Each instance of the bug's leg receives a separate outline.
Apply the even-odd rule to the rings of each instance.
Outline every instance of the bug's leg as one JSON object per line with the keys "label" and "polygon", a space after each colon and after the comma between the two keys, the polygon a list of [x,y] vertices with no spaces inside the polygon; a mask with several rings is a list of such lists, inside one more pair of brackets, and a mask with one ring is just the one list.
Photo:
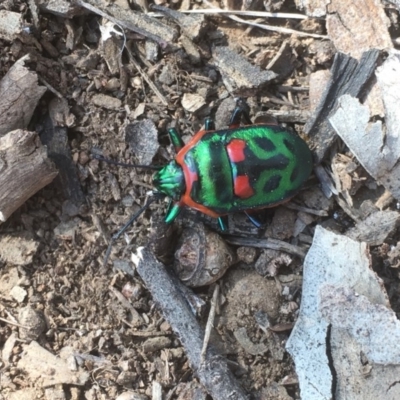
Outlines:
{"label": "bug's leg", "polygon": [[221,230],[221,231],[225,231],[224,232],[228,230],[227,228],[228,224],[228,217],[226,216],[222,216],[218,218],[218,223]]}
{"label": "bug's leg", "polygon": [[252,122],[249,115],[249,107],[245,100],[241,98],[238,98],[236,102],[236,106],[232,114],[229,125],[229,128],[236,128],[240,126],[240,123],[242,118],[242,116],[245,121],[246,124],[250,125],[253,123]]}
{"label": "bug's leg", "polygon": [[207,131],[214,131],[215,129],[215,124],[213,120],[212,119],[208,117],[209,118],[205,118],[204,123],[206,132]]}
{"label": "bug's leg", "polygon": [[182,208],[181,204],[178,202],[176,202],[170,201],[165,218],[165,222],[168,224],[172,223],[176,218],[179,214]]}
{"label": "bug's leg", "polygon": [[252,224],[258,228],[259,228],[263,225],[259,220],[248,213],[249,212],[244,211],[245,214],[251,222]]}
{"label": "bug's leg", "polygon": [[168,131],[169,136],[175,151],[177,153],[183,148],[185,144],[179,134],[175,128],[170,128]]}

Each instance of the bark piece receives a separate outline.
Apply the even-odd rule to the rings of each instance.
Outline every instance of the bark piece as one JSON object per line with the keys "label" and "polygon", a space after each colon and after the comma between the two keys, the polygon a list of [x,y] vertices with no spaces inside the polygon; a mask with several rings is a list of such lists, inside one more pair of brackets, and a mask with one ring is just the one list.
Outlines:
{"label": "bark piece", "polygon": [[42,128],[40,135],[42,142],[47,146],[49,156],[55,163],[59,171],[59,178],[61,182],[61,186],[64,193],[68,200],[72,201],[76,206],[80,207],[85,201],[85,197],[82,190],[78,176],[76,167],[73,162],[70,149],[68,145],[68,139],[67,130],[64,126],[70,118],[68,102],[66,100],[58,99],[53,99],[49,104],[49,114],[45,116],[42,124]]}
{"label": "bark piece", "polygon": [[315,155],[319,163],[324,156],[326,151],[335,139],[334,131],[328,120],[331,113],[333,113],[338,103],[338,99],[341,95],[348,94],[355,97],[359,97],[363,92],[376,67],[379,54],[379,50],[371,50],[363,54],[359,62],[353,58],[340,53],[336,54],[333,65],[331,69],[331,76],[327,86],[318,106],[313,115],[306,125],[304,129],[313,139],[316,146]]}
{"label": "bark piece", "polygon": [[125,140],[128,144],[133,154],[137,157],[139,164],[148,165],[152,163],[153,158],[157,152],[159,147],[158,136],[158,131],[153,121],[149,119],[144,119],[146,120],[137,121],[126,126],[125,131]]}
{"label": "bark piece", "polygon": [[151,8],[162,13],[171,18],[180,26],[182,31],[186,36],[192,40],[197,40],[201,35],[203,33],[206,26],[205,21],[205,16],[200,14],[186,15],[178,11],[165,7],[157,5],[153,5]]}
{"label": "bark piece", "polygon": [[251,64],[246,59],[229,48],[224,46],[218,46],[213,49],[213,56],[215,64],[219,69],[221,73],[223,81],[228,91],[237,95],[248,96],[254,95],[257,91],[261,89],[273,79],[277,77],[277,74],[271,71],[262,70],[258,67]]}
{"label": "bark piece", "polygon": [[[373,399],[381,397],[378,393],[387,393],[393,390],[394,395],[389,397],[394,399],[399,397],[398,376],[399,366],[386,366],[382,364],[400,363],[400,347],[399,342],[400,324],[395,315],[389,308],[389,301],[382,282],[371,269],[367,244],[354,241],[342,235],[338,235],[317,226],[312,246],[305,259],[302,297],[300,314],[287,344],[287,349],[295,360],[297,374],[300,382],[301,398],[308,399]],[[363,360],[361,354],[366,355],[366,363],[373,367],[371,373],[364,373],[362,369]]]}
{"label": "bark piece", "polygon": [[86,2],[82,0],[76,0],[76,3],[95,13],[104,17],[124,28],[131,30],[158,43],[162,48],[166,48],[168,44],[175,41],[178,36],[177,30],[164,24],[156,19],[140,12],[136,12],[132,10],[127,10],[119,7],[117,4],[107,3],[100,0],[90,0]]}
{"label": "bark piece", "polygon": [[202,363],[201,356],[204,335],[204,331],[200,326],[192,313],[188,304],[165,269],[164,265],[157,261],[151,251],[146,248],[139,249],[138,255],[132,254],[132,260],[137,266],[137,271],[150,291],[155,301],[160,307],[165,318],[178,336],[185,349],[187,356],[193,370],[197,371],[197,376],[209,394],[214,400],[237,399],[235,400],[247,399],[245,392],[238,384],[230,370],[228,368],[226,360],[209,347],[205,356],[205,361]]}
{"label": "bark piece", "polygon": [[295,67],[294,63],[296,59],[295,55],[293,54],[293,50],[289,42],[289,40],[285,40],[282,44],[278,52],[268,64],[265,69],[275,72],[279,76],[279,80],[283,80],[289,77],[293,71]]}
{"label": "bark piece", "polygon": [[27,378],[33,381],[40,379],[43,387],[53,386],[58,384],[75,385],[84,385],[89,378],[89,374],[79,369],[76,371],[72,371],[68,366],[67,362],[43,349],[37,342],[33,341],[28,345],[22,345],[23,352],[18,363],[18,368],[25,372]]}
{"label": "bark piece", "polygon": [[47,151],[41,144],[37,133],[21,130],[15,130],[0,138],[0,222],[3,222],[30,197],[53,180],[58,175],[54,165],[47,157]]}
{"label": "bark piece", "polygon": [[332,352],[332,363],[334,369],[339,375],[341,379],[337,382],[334,398],[341,399],[350,398],[356,400],[371,400],[382,397],[383,392],[388,399],[398,399],[400,395],[400,389],[398,383],[398,376],[400,372],[400,357],[398,341],[400,334],[400,325],[395,313],[382,305],[373,304],[364,296],[358,294],[348,288],[336,288],[325,286],[325,293],[321,299],[321,314],[334,328],[328,338],[328,342]]}
{"label": "bark piece", "polygon": [[182,98],[181,103],[183,108],[188,111],[191,112],[195,112],[202,108],[202,107],[206,105],[206,103],[204,99],[201,95],[194,93],[185,93]]}
{"label": "bark piece", "polygon": [[45,92],[46,88],[38,85],[38,79],[36,73],[29,71],[24,65],[25,61],[29,61],[29,56],[24,56],[14,64],[0,82],[0,137],[13,130],[26,128],[30,120],[39,100]]}
{"label": "bark piece", "polygon": [[399,162],[400,146],[400,138],[398,134],[400,130],[400,112],[397,106],[399,101],[400,87],[400,52],[393,50],[382,66],[378,69],[376,74],[383,98],[385,113],[386,130],[384,134],[381,121],[369,123],[370,115],[368,107],[360,104],[358,100],[348,95],[342,96],[338,101],[338,107],[336,111],[330,118],[330,123],[338,134],[350,149],[370,175],[383,185],[396,199],[400,200],[400,166]]}
{"label": "bark piece", "polygon": [[201,62],[202,58],[200,53],[197,47],[193,41],[184,35],[182,35],[179,40],[183,48],[188,56],[191,63],[194,64],[198,64]]}
{"label": "bark piece", "polygon": [[310,111],[313,112],[315,111],[322,97],[330,79],[331,75],[328,70],[320,70],[310,74],[309,85],[310,88],[309,91]]}
{"label": "bark piece", "polygon": [[367,51],[373,49],[389,50],[393,47],[391,38],[388,31],[390,24],[389,20],[385,13],[384,8],[382,3],[374,0],[354,0],[350,2],[346,0],[333,0],[329,2],[327,19],[326,21],[328,34],[337,50],[350,55],[358,59]]}
{"label": "bark piece", "polygon": [[82,15],[82,9],[71,0],[35,0],[40,10],[45,13],[49,13],[65,18],[71,18],[77,15]]}
{"label": "bark piece", "polygon": [[112,75],[116,75],[120,72],[121,58],[122,53],[121,50],[122,41],[118,39],[115,35],[120,35],[120,33],[114,29],[115,24],[109,21],[103,19],[102,24],[100,28],[102,39],[102,53],[105,61],[106,61],[108,68]]}
{"label": "bark piece", "polygon": [[355,227],[350,229],[346,233],[346,235],[355,240],[365,242],[372,246],[381,245],[391,233],[395,231],[399,224],[400,218],[400,214],[395,211],[378,211],[368,216],[365,220],[364,220],[357,223]]}
{"label": "bark piece", "polygon": [[0,10],[0,38],[9,41],[13,41],[22,30],[22,23],[23,19],[22,15],[18,13],[5,10]]}

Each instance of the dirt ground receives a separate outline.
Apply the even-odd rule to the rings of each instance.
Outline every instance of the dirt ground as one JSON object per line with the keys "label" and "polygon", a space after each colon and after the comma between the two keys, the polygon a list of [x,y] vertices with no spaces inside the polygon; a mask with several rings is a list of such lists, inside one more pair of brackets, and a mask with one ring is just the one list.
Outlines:
{"label": "dirt ground", "polygon": [[[65,130],[71,163],[75,169],[78,190],[71,194],[60,176],[32,197],[0,226],[0,235],[33,240],[37,246],[31,263],[17,265],[0,259],[0,350],[13,343],[9,358],[0,360],[0,399],[157,399],[156,390],[161,390],[164,399],[207,399],[188,363],[184,350],[131,264],[131,252],[148,243],[159,231],[168,204],[162,200],[153,203],[113,245],[107,266],[103,262],[110,236],[117,231],[144,205],[152,187],[152,172],[110,164],[94,158],[94,154],[124,163],[165,164],[175,156],[166,131],[174,126],[186,141],[203,126],[204,118],[210,116],[216,120],[217,127],[226,125],[235,103],[212,57],[213,46],[225,44],[254,65],[274,71],[278,76],[262,89],[256,87],[246,96],[252,120],[280,111],[282,124],[293,110],[300,116],[287,125],[304,137],[303,126],[310,109],[308,81],[311,73],[330,68],[336,51],[329,41],[248,27],[220,16],[207,16],[207,28],[194,45],[194,54],[178,39],[163,53],[140,34],[125,30],[125,36],[111,35],[118,60],[114,65],[115,53],[109,53],[102,37],[107,22],[93,12],[81,13],[70,19],[40,10],[35,28],[28,2],[7,0],[0,5],[0,10],[20,12],[31,33],[22,40],[0,40],[0,78],[4,77],[16,60],[29,53],[28,68],[39,75],[39,85],[46,83],[66,101],[68,113],[61,128]],[[239,383],[254,399],[297,399],[301,397],[293,362],[284,347],[298,313],[301,296],[303,258],[294,254],[247,245],[228,245],[236,262],[218,282],[222,294],[211,341],[226,356]],[[288,204],[262,211],[263,230],[258,230],[247,220],[233,220],[229,233],[251,238],[272,238],[290,243],[301,252],[307,252],[317,223],[345,230],[354,223],[333,200],[324,197],[316,177],[312,175],[301,193]],[[78,376],[49,386],[41,377],[41,372],[29,370],[22,356],[24,346],[36,341],[41,348],[65,361]],[[398,313],[398,272],[387,256],[390,247],[398,242],[394,234],[383,245],[372,248],[374,264],[388,291],[393,309]],[[34,112],[28,129],[43,133],[55,93],[48,89]],[[325,20],[273,20],[275,25],[315,34],[326,35]],[[219,230],[214,221],[188,210],[179,217],[174,235],[178,236],[187,223],[208,224],[214,232]],[[198,317],[203,327],[206,323],[215,283],[192,290],[204,303]],[[298,12],[292,1],[274,2],[269,11]],[[326,212],[326,216],[313,215],[300,210],[301,206]],[[177,245],[175,241],[164,255],[166,260],[173,260]],[[354,161],[342,144],[331,150]],[[130,127],[138,121],[145,121],[145,134]],[[358,164],[358,174],[363,183],[372,181]],[[126,131],[134,129],[132,143],[127,142]],[[174,1],[168,6],[177,10],[181,3]],[[171,20],[163,19],[168,26],[176,27]],[[135,135],[139,135],[140,146],[134,143]],[[74,38],[72,46],[68,41],[68,34]],[[44,362],[42,368],[52,368]]]}

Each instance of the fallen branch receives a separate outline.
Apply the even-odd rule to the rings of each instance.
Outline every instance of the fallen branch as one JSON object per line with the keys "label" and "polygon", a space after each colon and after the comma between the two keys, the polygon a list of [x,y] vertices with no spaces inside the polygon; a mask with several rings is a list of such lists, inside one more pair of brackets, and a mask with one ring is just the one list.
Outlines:
{"label": "fallen branch", "polygon": [[30,60],[28,54],[17,61],[10,69],[0,82],[0,136],[4,135],[11,131],[18,129],[26,129],[39,100],[47,89],[38,85],[38,78],[36,73],[30,71],[25,67],[24,63]]}
{"label": "fallen branch", "polygon": [[15,130],[0,138],[0,222],[3,222],[30,197],[53,180],[58,173],[54,165],[47,157],[47,153],[46,148],[42,145],[36,132],[20,130]]}
{"label": "fallen branch", "polygon": [[204,336],[205,332],[198,323],[182,293],[178,290],[162,263],[157,261],[153,253],[147,248],[140,248],[137,254],[132,254],[132,261],[137,265],[137,271],[145,283],[153,298],[160,308],[165,318],[179,338],[184,348],[190,364],[203,386],[214,400],[224,400],[228,399],[243,400],[247,399],[245,392],[239,385],[229,368],[225,359],[209,345],[203,363],[201,358]]}

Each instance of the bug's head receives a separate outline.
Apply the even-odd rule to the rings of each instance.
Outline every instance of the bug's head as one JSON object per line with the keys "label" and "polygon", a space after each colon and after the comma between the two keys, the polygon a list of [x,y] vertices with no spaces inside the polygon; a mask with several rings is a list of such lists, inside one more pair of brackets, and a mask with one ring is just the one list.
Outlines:
{"label": "bug's head", "polygon": [[164,167],[154,175],[153,180],[153,184],[156,190],[166,195],[172,199],[177,200],[181,197],[185,189],[185,184],[183,171],[181,167],[174,161],[172,161]]}

